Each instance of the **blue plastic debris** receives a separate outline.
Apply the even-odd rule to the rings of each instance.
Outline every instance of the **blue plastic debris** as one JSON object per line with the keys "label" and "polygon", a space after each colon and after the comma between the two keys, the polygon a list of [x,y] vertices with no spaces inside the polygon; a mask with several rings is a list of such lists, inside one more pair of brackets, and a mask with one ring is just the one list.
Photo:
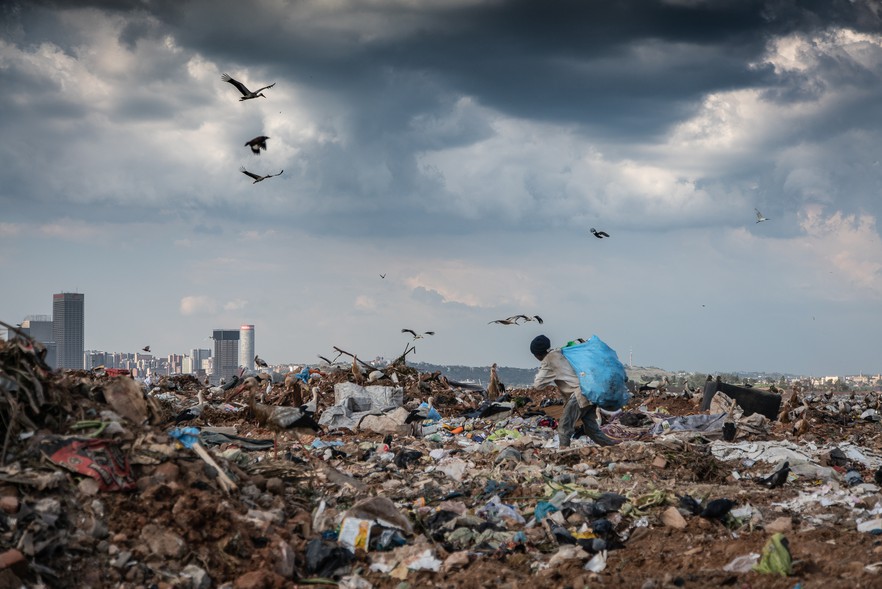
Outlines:
{"label": "blue plastic debris", "polygon": [[189,427],[175,428],[169,431],[168,435],[181,443],[185,447],[189,449],[191,448],[199,442],[199,435],[200,431],[197,427],[187,426]]}

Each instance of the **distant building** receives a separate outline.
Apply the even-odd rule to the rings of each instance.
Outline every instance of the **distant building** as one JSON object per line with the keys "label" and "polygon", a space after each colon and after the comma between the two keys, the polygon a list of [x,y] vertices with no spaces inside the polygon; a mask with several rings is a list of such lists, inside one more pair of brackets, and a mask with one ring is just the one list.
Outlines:
{"label": "distant building", "polygon": [[84,293],[59,293],[53,295],[53,338],[56,344],[56,368],[83,370],[84,366]]}
{"label": "distant building", "polygon": [[255,366],[254,361],[255,354],[254,337],[254,325],[240,325],[240,352],[239,365],[254,371]]}
{"label": "distant building", "polygon": [[50,367],[55,367],[57,360],[57,352],[53,332],[53,324],[52,317],[48,315],[29,315],[23,321],[20,329],[32,338],[45,346],[47,350],[45,361]]}
{"label": "distant building", "polygon": [[213,331],[214,348],[212,372],[211,380],[212,384],[218,384],[222,378],[227,382],[238,372],[239,364],[239,342],[240,334],[239,330],[229,330],[217,329]]}
{"label": "distant building", "polygon": [[167,358],[167,374],[171,375],[174,374],[183,374],[183,362],[184,356],[177,354],[170,354]]}
{"label": "distant building", "polygon": [[189,359],[189,367],[184,367],[183,372],[200,376],[204,376],[206,372],[204,364],[207,359],[211,357],[211,350],[194,348],[190,350]]}

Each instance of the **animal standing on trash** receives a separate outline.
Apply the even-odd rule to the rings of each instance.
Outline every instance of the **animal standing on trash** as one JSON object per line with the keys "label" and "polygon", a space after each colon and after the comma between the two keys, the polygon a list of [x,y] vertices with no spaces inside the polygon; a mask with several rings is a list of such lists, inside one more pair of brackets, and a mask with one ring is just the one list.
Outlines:
{"label": "animal standing on trash", "polygon": [[551,342],[547,336],[539,335],[530,342],[530,352],[541,362],[532,387],[541,390],[550,385],[556,385],[561,393],[568,396],[558,428],[560,447],[565,448],[570,446],[577,422],[581,419],[585,432],[591,440],[604,447],[618,444],[602,431],[597,421],[596,408],[582,392],[579,377],[560,349],[551,349]]}
{"label": "animal standing on trash", "polygon": [[493,363],[490,369],[490,376],[487,390],[488,398],[495,401],[504,391],[505,389],[504,385],[498,380],[497,364]]}
{"label": "animal standing on trash", "polygon": [[789,461],[785,461],[777,471],[766,477],[761,478],[757,480],[757,483],[771,488],[776,488],[782,486],[787,481],[790,471],[790,466]]}
{"label": "animal standing on trash", "polygon": [[264,368],[268,368],[268,363],[266,363],[262,358],[261,360],[257,354],[254,359],[255,364],[259,367]]}
{"label": "animal standing on trash", "polygon": [[197,418],[201,416],[206,405],[201,389],[197,394],[197,404],[181,411],[174,419],[174,423],[178,424],[184,421],[189,421]]}

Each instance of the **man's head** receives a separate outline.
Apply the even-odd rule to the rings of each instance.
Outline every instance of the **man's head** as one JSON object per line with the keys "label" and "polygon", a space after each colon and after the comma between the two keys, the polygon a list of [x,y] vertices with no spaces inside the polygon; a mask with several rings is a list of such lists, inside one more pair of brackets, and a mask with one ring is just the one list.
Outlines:
{"label": "man's head", "polygon": [[540,361],[544,359],[550,349],[551,343],[548,337],[544,335],[539,335],[532,340],[530,344],[530,351]]}

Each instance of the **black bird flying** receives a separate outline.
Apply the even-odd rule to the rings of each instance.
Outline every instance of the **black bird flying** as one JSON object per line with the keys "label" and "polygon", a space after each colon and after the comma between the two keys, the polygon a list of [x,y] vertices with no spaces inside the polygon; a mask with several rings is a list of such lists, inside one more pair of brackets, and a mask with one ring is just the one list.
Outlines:
{"label": "black bird flying", "polygon": [[244,145],[250,148],[253,153],[260,156],[260,149],[267,150],[266,140],[270,138],[266,136],[258,136],[245,143]]}

